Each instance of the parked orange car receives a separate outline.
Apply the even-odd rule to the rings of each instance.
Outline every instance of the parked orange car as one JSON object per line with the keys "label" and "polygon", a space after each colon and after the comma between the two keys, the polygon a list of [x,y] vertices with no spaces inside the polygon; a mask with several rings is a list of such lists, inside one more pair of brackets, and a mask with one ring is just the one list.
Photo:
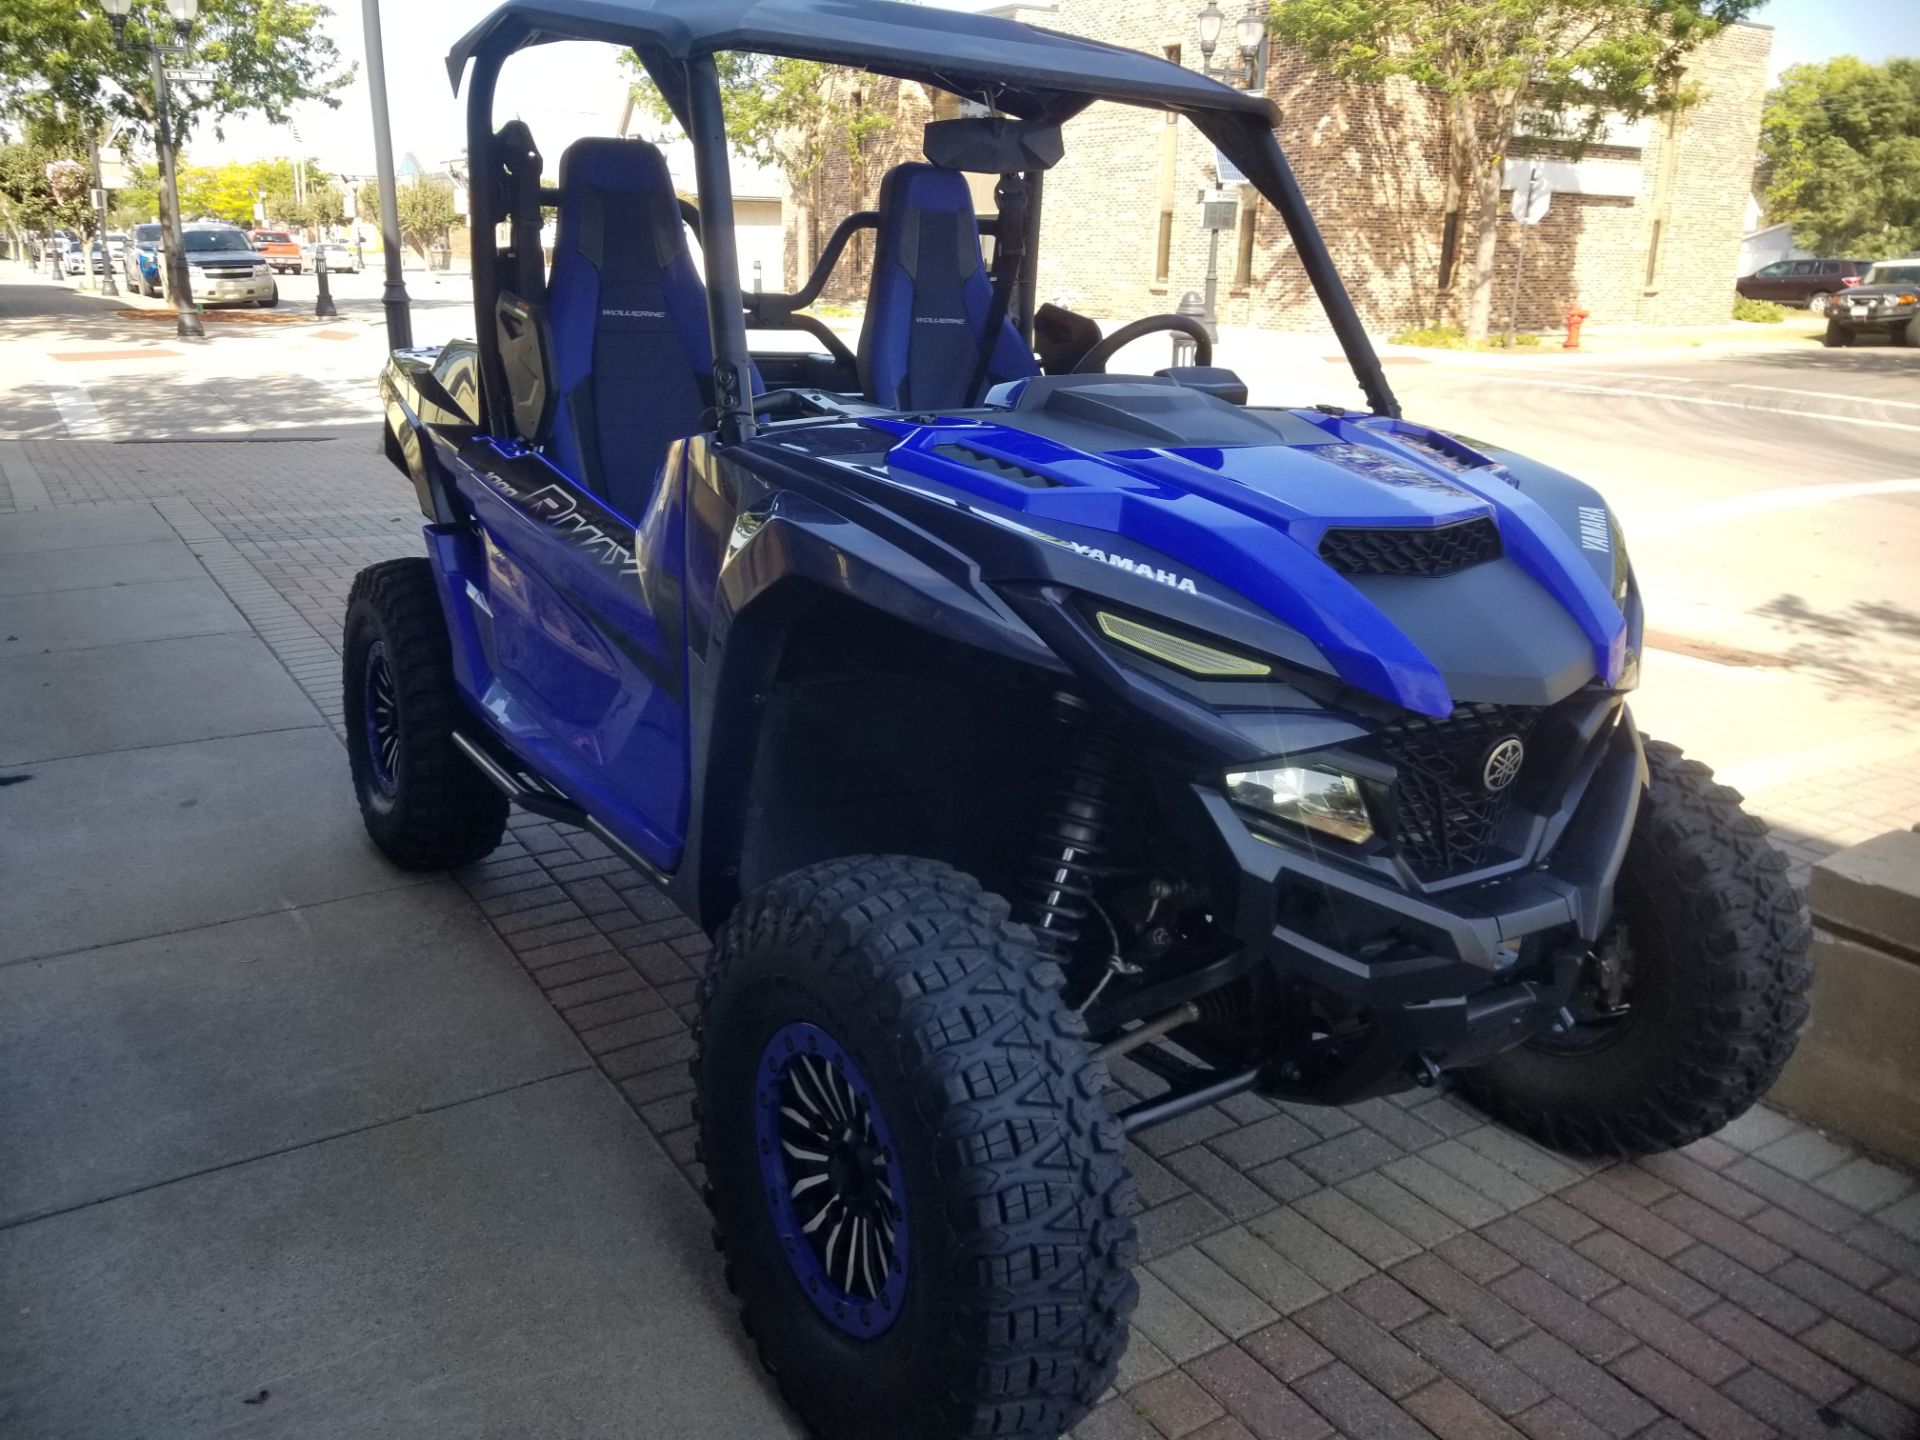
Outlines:
{"label": "parked orange car", "polygon": [[302,249],[289,233],[283,231],[257,230],[249,233],[249,239],[254,250],[265,258],[274,271],[300,273],[303,268]]}

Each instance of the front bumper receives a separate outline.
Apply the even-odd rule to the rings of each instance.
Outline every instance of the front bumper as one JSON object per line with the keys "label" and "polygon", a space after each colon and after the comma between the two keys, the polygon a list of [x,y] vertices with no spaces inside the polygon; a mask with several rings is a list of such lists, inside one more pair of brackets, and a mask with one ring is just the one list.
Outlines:
{"label": "front bumper", "polygon": [[1547,852],[1494,878],[1419,894],[1306,844],[1283,845],[1256,834],[1220,792],[1196,786],[1233,874],[1236,934],[1254,950],[1280,993],[1282,1014],[1321,1009],[1366,1017],[1354,1039],[1287,1068],[1303,1097],[1337,1104],[1404,1087],[1439,1070],[1477,1064],[1549,1028],[1579,978],[1580,956],[1603,935],[1647,774],[1642,742],[1624,706],[1617,723],[1600,739],[1570,820]]}
{"label": "front bumper", "polygon": [[1865,333],[1890,332],[1904,327],[1920,316],[1920,306],[1898,306],[1894,307],[1866,305],[1858,306],[1847,300],[1836,298],[1828,313],[1829,319],[1837,321],[1848,330]]}
{"label": "front bumper", "polygon": [[233,303],[247,303],[272,298],[275,284],[270,268],[267,273],[242,277],[212,277],[196,271],[190,275],[191,297],[195,303],[206,306]]}

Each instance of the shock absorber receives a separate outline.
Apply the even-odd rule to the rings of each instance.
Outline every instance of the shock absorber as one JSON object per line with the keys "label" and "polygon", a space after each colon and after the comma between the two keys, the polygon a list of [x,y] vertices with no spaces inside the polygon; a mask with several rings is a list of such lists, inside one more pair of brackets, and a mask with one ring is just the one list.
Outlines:
{"label": "shock absorber", "polygon": [[1045,810],[1030,863],[1028,919],[1043,949],[1060,961],[1073,958],[1090,920],[1107,932],[1098,938],[1112,961],[1118,963],[1118,938],[1093,896],[1094,883],[1103,874],[1099,864],[1109,845],[1114,806],[1123,787],[1125,751],[1109,727],[1093,717],[1087,702],[1065,691],[1054,696],[1056,718],[1070,730],[1060,778]]}

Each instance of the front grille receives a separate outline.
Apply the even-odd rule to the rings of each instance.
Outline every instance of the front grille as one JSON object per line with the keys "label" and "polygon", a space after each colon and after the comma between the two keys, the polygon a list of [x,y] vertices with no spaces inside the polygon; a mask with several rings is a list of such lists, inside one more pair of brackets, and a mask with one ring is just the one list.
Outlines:
{"label": "front grille", "polygon": [[1519,786],[1518,781],[1491,792],[1484,785],[1485,764],[1494,748],[1505,739],[1528,740],[1540,712],[1527,706],[1464,705],[1444,719],[1409,718],[1378,733],[1379,744],[1399,774],[1394,791],[1394,821],[1392,837],[1400,855],[1418,871],[1429,875],[1457,873],[1485,863],[1493,840]]}
{"label": "front grille", "polygon": [[1445,576],[1498,557],[1502,553],[1498,527],[1489,516],[1433,527],[1332,528],[1325,532],[1319,548],[1320,557],[1335,570],[1354,575]]}

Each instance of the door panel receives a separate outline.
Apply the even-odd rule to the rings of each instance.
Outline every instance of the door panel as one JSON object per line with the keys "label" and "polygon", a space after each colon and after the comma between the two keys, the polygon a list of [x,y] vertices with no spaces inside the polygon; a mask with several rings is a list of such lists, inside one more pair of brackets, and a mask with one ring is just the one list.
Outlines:
{"label": "door panel", "polygon": [[645,524],[638,528],[527,447],[485,436],[461,449],[463,485],[482,531],[485,551],[484,589],[491,614],[492,690],[481,706],[522,749],[586,808],[663,870],[676,868],[685,825],[687,771],[681,621],[678,600],[680,526],[678,506],[657,485]]}

